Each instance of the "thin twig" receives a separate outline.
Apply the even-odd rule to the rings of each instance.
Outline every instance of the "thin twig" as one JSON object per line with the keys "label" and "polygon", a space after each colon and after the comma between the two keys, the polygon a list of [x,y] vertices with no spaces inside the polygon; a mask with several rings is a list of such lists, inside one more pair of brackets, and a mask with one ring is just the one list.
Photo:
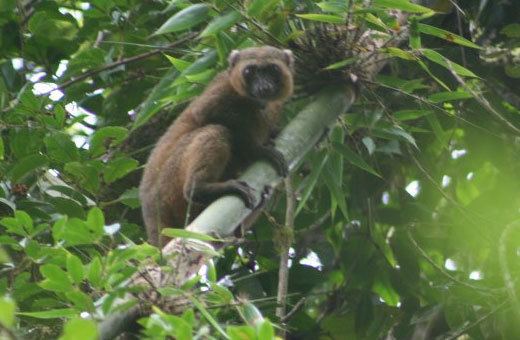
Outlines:
{"label": "thin twig", "polygon": [[485,288],[472,285],[466,282],[460,280],[453,276],[447,272],[434,261],[429,256],[424,249],[422,249],[412,235],[410,230],[408,230],[407,233],[410,240],[413,245],[416,249],[421,255],[423,257],[436,269],[445,276],[454,282],[466,287],[470,288],[474,290],[483,291],[487,291],[491,289]]}
{"label": "thin twig", "polygon": [[462,87],[471,94],[476,101],[485,109],[512,130],[518,134],[520,134],[520,129],[514,125],[509,121],[500,113],[494,108],[484,96],[480,95],[475,91],[469,87],[463,79],[453,69],[451,61],[445,58],[445,60],[449,66],[449,70],[453,76]]}
{"label": "thin twig", "polygon": [[50,90],[43,94],[48,94],[53,91],[58,90],[62,90],[76,83],[99,73],[107,70],[115,68],[122,65],[145,59],[150,57],[161,53],[165,49],[169,49],[179,45],[195,37],[198,33],[193,32],[178,40],[161,48],[157,48],[151,51],[147,52],[137,55],[104,65],[96,69],[88,71],[63,83],[57,87]]}
{"label": "thin twig", "polygon": [[[286,192],[286,207],[285,226],[281,229],[279,243],[280,241],[280,263],[278,275],[278,283],[277,302],[276,315],[281,321],[286,315],[286,303],[289,275],[289,251],[292,241],[292,232],[294,228],[294,224],[296,203],[291,177],[287,177],[284,181]],[[282,330],[282,338],[285,338],[285,330]]]}
{"label": "thin twig", "polygon": [[307,299],[306,297],[302,297],[287,314],[280,320],[282,323],[286,323],[300,308],[305,303]]}
{"label": "thin twig", "polygon": [[457,339],[462,335],[472,328],[476,326],[498,311],[500,309],[508,303],[508,302],[509,301],[505,300],[489,312],[465,327],[462,328],[450,336],[445,339],[448,340],[453,340]]}

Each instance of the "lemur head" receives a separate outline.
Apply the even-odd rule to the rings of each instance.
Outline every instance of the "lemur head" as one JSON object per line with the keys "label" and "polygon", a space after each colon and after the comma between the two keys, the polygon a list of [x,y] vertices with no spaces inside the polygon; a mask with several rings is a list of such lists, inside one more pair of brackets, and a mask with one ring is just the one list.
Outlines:
{"label": "lemur head", "polygon": [[280,100],[286,98],[292,94],[293,88],[293,68],[294,60],[292,52],[286,49],[282,50],[271,46],[265,46],[261,47],[254,47],[241,50],[233,50],[228,59],[230,80],[234,89],[242,96],[261,101],[267,101]]}

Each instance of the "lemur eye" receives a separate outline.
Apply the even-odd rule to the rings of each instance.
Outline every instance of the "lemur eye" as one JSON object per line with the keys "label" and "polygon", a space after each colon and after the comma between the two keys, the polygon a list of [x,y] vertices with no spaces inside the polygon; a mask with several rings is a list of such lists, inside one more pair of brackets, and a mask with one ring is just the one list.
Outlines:
{"label": "lemur eye", "polygon": [[270,64],[265,67],[266,71],[267,71],[273,74],[276,74],[280,72],[280,67],[278,65],[274,64]]}
{"label": "lemur eye", "polygon": [[255,73],[256,71],[256,67],[252,65],[251,65],[244,67],[243,74],[245,76],[249,76]]}

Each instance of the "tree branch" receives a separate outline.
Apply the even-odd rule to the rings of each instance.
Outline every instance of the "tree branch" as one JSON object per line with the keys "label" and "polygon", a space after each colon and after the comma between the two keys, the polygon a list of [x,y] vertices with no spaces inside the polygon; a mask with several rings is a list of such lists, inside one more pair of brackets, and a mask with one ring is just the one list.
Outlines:
{"label": "tree branch", "polygon": [[195,37],[198,33],[193,32],[188,34],[184,37],[163,47],[159,48],[137,55],[104,65],[96,69],[88,71],[61,84],[56,88],[55,88],[43,94],[47,94],[53,91],[58,90],[62,90],[72,85],[85,79],[107,70],[115,68],[122,65],[145,59],[158,54],[167,49],[175,47],[182,44]]}

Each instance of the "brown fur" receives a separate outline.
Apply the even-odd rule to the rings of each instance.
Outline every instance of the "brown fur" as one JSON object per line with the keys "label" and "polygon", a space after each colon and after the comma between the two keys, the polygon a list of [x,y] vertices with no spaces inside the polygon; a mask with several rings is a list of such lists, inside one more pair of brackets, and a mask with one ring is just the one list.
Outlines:
{"label": "brown fur", "polygon": [[[250,189],[245,183],[235,180],[238,173],[254,160],[263,157],[272,161],[283,174],[285,165],[280,153],[267,145],[273,133],[283,101],[292,94],[292,56],[289,52],[266,46],[232,52],[229,59],[230,65],[229,69],[217,75],[204,92],[187,107],[159,140],[151,154],[147,163],[140,186],[140,196],[149,242],[159,246],[161,227],[181,227],[195,216],[210,202],[225,194],[235,194],[243,198],[247,206],[252,206]],[[250,98],[247,94],[242,73],[245,66],[252,63],[256,65],[271,63],[278,65],[282,73],[282,85],[277,97],[269,101],[260,101]],[[192,201],[188,212],[188,200]],[[187,212],[192,218],[186,218]]]}

